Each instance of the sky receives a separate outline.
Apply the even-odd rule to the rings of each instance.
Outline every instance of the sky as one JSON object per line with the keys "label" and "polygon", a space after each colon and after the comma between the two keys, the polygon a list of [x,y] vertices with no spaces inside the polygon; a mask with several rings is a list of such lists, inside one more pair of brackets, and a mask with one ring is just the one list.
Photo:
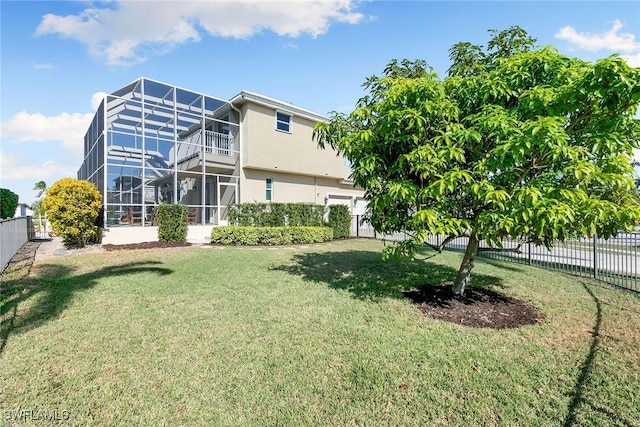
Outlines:
{"label": "sky", "polygon": [[632,66],[640,67],[640,1],[586,1],[559,2],[553,1],[358,1],[354,0],[290,1],[62,1],[0,1],[0,186],[18,194],[20,203],[32,204],[37,194],[33,184],[42,180],[49,185],[64,177],[75,177],[83,159],[83,138],[103,94],[113,92],[142,76],[227,100],[245,89],[288,102],[325,115],[332,111],[350,112],[359,98],[365,94],[362,85],[367,76],[379,74],[391,59],[424,59],[443,78],[449,66],[448,49],[461,40],[483,45],[489,40],[489,29],[502,30],[518,24],[542,45],[553,45],[563,54],[591,61],[619,52]]}

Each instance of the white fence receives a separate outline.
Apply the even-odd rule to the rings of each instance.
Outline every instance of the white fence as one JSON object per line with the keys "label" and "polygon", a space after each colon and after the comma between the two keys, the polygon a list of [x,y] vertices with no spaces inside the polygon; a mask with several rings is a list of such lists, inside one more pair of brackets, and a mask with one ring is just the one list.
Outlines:
{"label": "white fence", "polygon": [[0,221],[0,255],[1,271],[5,268],[16,253],[32,236],[33,232],[33,225],[30,217],[21,217],[19,218],[13,218]]}

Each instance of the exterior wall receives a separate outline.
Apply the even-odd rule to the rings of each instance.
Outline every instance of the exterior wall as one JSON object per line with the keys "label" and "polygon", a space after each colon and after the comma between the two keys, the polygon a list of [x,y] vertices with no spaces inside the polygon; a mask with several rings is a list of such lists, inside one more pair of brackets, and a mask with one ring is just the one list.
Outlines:
{"label": "exterior wall", "polygon": [[284,132],[276,130],[276,109],[249,102],[242,104],[243,118],[242,137],[244,146],[243,155],[243,166],[254,169],[275,170],[301,175],[320,176],[343,179],[350,174],[349,168],[345,166],[343,158],[338,156],[336,152],[330,149],[321,150],[313,140],[312,135],[315,122],[302,116],[293,114],[291,119],[290,132]]}
{"label": "exterior wall", "polygon": [[348,201],[352,211],[355,199],[362,200],[363,190],[355,189],[352,185],[340,184],[340,180],[336,179],[284,173],[273,171],[258,170],[245,168],[241,176],[240,191],[240,202],[244,203],[251,202],[266,202],[266,179],[272,179],[272,202],[282,202],[309,203],[325,205],[333,199],[339,198]]}
{"label": "exterior wall", "polygon": [[[102,244],[124,244],[146,242],[153,242],[158,241],[158,226],[148,226],[146,227],[114,227],[104,230],[102,237]],[[188,225],[186,241],[193,244],[208,244],[211,240],[211,231],[214,225]]]}

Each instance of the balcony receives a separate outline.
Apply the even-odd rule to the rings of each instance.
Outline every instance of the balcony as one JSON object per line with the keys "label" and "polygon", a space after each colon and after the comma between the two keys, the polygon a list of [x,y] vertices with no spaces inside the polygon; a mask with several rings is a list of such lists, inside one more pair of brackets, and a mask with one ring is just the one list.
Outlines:
{"label": "balcony", "polygon": [[[204,144],[201,144],[202,132],[196,132],[184,140],[182,144],[178,144],[176,155],[178,169],[185,171],[199,171],[202,165],[202,161],[204,156],[205,166],[208,173],[229,173],[233,171],[237,164],[240,152],[234,149],[234,140],[232,135],[209,131],[204,131]],[[204,147],[204,151],[200,149]]]}

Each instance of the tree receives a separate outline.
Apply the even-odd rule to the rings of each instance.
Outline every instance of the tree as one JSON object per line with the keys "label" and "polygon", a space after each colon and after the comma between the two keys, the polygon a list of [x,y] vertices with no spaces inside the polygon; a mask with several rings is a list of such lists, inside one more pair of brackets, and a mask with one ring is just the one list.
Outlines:
{"label": "tree", "polygon": [[35,183],[33,190],[38,190],[38,194],[36,195],[36,199],[41,199],[46,193],[47,189],[47,185],[45,181],[39,181]]}
{"label": "tree", "polygon": [[90,241],[96,239],[97,235],[101,231],[97,225],[97,220],[100,213],[102,196],[95,185],[87,181],[68,178],[63,178],[52,185],[48,190],[46,196],[42,202],[42,207],[46,210],[50,224],[54,232],[63,238],[65,244],[75,246],[83,247]]}
{"label": "tree", "polygon": [[5,219],[13,217],[19,200],[19,196],[8,189],[0,188],[0,219]]}
{"label": "tree", "polygon": [[[501,31],[492,30],[487,48],[462,42],[450,48],[451,68],[443,81],[422,61],[391,61],[381,77],[369,77],[363,85],[368,91],[351,114],[332,113],[330,122],[317,124],[313,134],[320,147],[328,145],[342,153],[353,165],[352,179],[365,190],[371,223],[379,233],[405,231],[413,238],[386,248],[382,256],[413,257],[430,233],[446,235],[441,245],[432,247],[440,252],[453,238],[468,237],[468,244],[454,284],[454,293],[464,294],[477,252],[487,250],[502,250],[501,238],[509,236],[521,243],[530,242],[552,248],[554,242],[595,233],[606,238],[639,222],[640,212],[632,174],[632,151],[640,142],[640,125],[633,117],[640,102],[640,68],[631,68],[617,54],[591,63],[561,55],[552,47],[535,48],[535,40],[517,26]],[[483,239],[488,247],[479,247]]]}
{"label": "tree", "polygon": [[34,216],[39,216],[46,215],[46,212],[43,206],[42,200],[37,200],[33,202],[31,206],[31,210],[33,211]]}

